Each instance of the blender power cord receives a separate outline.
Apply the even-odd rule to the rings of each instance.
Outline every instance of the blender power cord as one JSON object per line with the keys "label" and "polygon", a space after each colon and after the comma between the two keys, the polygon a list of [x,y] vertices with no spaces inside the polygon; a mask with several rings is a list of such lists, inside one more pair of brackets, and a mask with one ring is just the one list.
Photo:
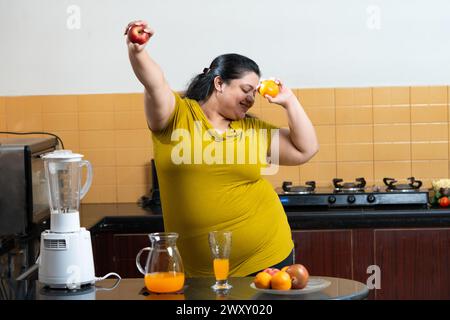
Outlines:
{"label": "blender power cord", "polygon": [[117,280],[116,282],[112,287],[106,288],[99,286],[95,286],[97,290],[112,290],[116,288],[119,284],[122,278],[121,278],[119,274],[112,272],[102,277],[96,277],[94,278],[94,282],[96,282],[104,280],[111,276],[116,276]]}

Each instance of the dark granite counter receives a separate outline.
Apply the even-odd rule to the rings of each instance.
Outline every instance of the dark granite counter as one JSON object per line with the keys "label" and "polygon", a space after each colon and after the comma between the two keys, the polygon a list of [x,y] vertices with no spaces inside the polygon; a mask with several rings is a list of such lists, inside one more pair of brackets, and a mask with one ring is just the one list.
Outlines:
{"label": "dark granite counter", "polygon": [[119,282],[113,279],[109,279],[98,282],[95,287],[91,286],[75,291],[71,290],[51,289],[46,288],[36,280],[25,280],[17,281],[5,279],[0,279],[0,283],[5,293],[0,296],[2,300],[331,300],[354,300],[367,299],[369,292],[367,286],[360,282],[346,279],[331,277],[312,277],[318,280],[328,282],[328,286],[317,287],[318,290],[310,290],[314,287],[308,288],[309,293],[283,295],[266,293],[250,287],[254,277],[244,277],[240,278],[230,278],[229,283],[233,286],[229,291],[214,292],[210,286],[216,281],[212,278],[187,278],[182,294],[156,294],[150,293],[145,289],[143,279],[123,279]]}
{"label": "dark granite counter", "polygon": [[[343,229],[366,228],[417,228],[450,227],[450,208],[425,208],[423,209],[397,210],[345,209],[339,209],[316,211],[295,211],[286,213],[292,230],[323,229]],[[93,233],[100,232],[133,233],[163,231],[163,218],[159,211],[146,210],[133,203],[120,203],[118,204],[82,204],[80,213],[81,225],[90,229]]]}

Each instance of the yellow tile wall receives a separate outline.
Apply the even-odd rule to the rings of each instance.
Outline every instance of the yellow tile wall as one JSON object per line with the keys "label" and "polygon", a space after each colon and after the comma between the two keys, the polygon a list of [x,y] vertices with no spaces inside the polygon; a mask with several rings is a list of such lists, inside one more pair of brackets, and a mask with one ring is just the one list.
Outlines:
{"label": "yellow tile wall", "polygon": [[[404,181],[411,176],[421,179],[428,188],[434,178],[449,178],[450,156],[449,140],[450,136],[450,86],[423,86],[416,87],[333,88],[319,89],[294,89],[295,93],[315,126],[320,144],[320,151],[310,162],[298,167],[281,167],[278,174],[266,178],[276,187],[280,187],[282,182],[288,180],[296,184],[315,179],[319,186],[329,186],[334,177],[350,180],[364,176],[370,184],[381,184],[384,177],[391,177]],[[134,202],[151,189],[150,160],[153,155],[151,135],[147,128],[144,112],[143,94],[109,94],[50,96],[0,97],[0,131],[48,131],[59,135],[63,140],[67,149],[82,153],[94,166],[95,176],[91,190],[83,201],[87,203],[118,202]],[[284,108],[271,105],[259,96],[250,112],[257,117],[279,126],[288,127]]]}

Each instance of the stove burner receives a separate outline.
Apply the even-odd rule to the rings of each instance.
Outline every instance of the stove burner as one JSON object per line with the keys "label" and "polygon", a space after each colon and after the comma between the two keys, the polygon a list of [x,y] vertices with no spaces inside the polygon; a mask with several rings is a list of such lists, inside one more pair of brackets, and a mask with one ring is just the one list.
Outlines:
{"label": "stove burner", "polygon": [[411,182],[408,184],[397,184],[397,180],[396,180],[392,178],[384,178],[383,181],[387,187],[385,191],[392,192],[398,191],[403,192],[414,192],[418,190],[422,185],[422,182],[419,180],[415,180],[415,178],[414,177],[410,177],[407,179]]}
{"label": "stove burner", "polygon": [[284,181],[282,185],[283,192],[286,194],[313,194],[316,187],[316,185],[315,181],[307,181],[305,184],[308,186],[292,186],[292,182],[288,181]]}
{"label": "stove burner", "polygon": [[343,182],[343,179],[334,178],[333,181],[334,189],[335,187],[334,192],[338,193],[345,192],[357,193],[358,192],[364,192],[365,190],[366,183],[365,179],[363,177],[355,179],[355,182],[346,182],[342,184],[340,183]]}

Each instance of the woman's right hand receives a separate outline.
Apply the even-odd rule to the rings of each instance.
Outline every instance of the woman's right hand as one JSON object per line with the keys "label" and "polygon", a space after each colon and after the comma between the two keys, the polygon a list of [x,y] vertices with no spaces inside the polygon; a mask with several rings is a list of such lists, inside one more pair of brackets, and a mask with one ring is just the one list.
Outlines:
{"label": "woman's right hand", "polygon": [[141,45],[137,43],[133,43],[129,40],[127,35],[131,27],[136,26],[134,25],[139,25],[144,27],[144,31],[148,33],[150,38],[154,35],[154,31],[150,28],[148,27],[148,23],[145,21],[141,20],[137,20],[137,21],[130,22],[127,26],[124,33],[126,40],[127,45],[129,49],[130,50],[136,52],[140,52],[144,50],[146,43],[145,43]]}

